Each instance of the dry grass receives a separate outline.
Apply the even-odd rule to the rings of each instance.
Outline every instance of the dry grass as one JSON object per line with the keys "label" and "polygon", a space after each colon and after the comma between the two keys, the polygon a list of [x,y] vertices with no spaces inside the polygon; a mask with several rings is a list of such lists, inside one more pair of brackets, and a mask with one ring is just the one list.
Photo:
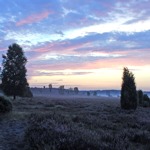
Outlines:
{"label": "dry grass", "polygon": [[13,112],[4,116],[0,116],[0,133],[1,131],[0,140],[2,141],[0,145],[0,149],[3,150],[7,149],[8,150],[12,148],[17,149],[32,149],[47,150],[51,149],[56,150],[56,149],[67,150],[71,149],[74,150],[84,149],[117,150],[123,150],[128,149],[137,150],[150,149],[150,108],[144,108],[140,107],[135,111],[126,111],[120,109],[120,104],[119,99],[115,98],[79,97],[80,96],[72,97],[70,96],[66,97],[64,96],[58,97],[52,96],[54,97],[44,97],[24,98],[19,98],[13,102]]}

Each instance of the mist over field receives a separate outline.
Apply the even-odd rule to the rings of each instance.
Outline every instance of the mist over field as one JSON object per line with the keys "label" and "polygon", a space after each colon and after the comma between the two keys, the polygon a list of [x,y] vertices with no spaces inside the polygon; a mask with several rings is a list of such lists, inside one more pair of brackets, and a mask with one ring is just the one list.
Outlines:
{"label": "mist over field", "polygon": [[[34,96],[48,96],[46,97],[57,96],[55,97],[59,96],[68,96],[72,97],[74,96],[78,97],[79,96],[84,96],[82,97],[87,96],[88,98],[87,92],[90,92],[90,95],[88,96],[101,97],[116,97],[120,98],[120,93],[121,91],[119,90],[79,90],[79,93],[77,94],[73,91],[72,90],[69,94],[68,90],[70,89],[65,89],[64,92],[64,94],[62,95],[59,93],[59,88],[53,88],[51,92],[50,92],[49,88],[38,88],[34,87],[36,88],[31,88],[31,90]],[[150,98],[150,92],[148,91],[143,92],[148,95]],[[94,95],[95,91],[96,91],[96,95]]]}

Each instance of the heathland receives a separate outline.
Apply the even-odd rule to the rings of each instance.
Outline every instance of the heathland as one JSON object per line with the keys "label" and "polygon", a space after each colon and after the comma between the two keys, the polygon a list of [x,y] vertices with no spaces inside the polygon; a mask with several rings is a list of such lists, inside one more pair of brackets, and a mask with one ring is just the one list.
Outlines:
{"label": "heathland", "polygon": [[11,100],[13,107],[12,111],[10,113],[2,114],[0,116],[0,149],[3,150],[46,150],[79,150],[83,149],[86,150],[88,149],[95,150],[150,150],[150,113],[149,108],[139,107],[135,110],[122,110],[120,107],[120,97],[114,97],[89,96],[77,95],[69,95],[51,94],[45,96],[43,95],[38,95],[33,91],[34,98],[21,98],[17,97],[16,100]]}

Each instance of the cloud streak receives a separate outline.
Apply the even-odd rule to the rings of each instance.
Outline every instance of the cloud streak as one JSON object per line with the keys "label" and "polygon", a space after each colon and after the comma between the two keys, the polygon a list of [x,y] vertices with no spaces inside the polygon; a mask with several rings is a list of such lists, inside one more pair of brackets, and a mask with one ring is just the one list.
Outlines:
{"label": "cloud streak", "polygon": [[22,26],[23,25],[35,23],[47,18],[49,18],[47,17],[55,12],[52,11],[44,11],[44,12],[36,14],[32,14],[32,15],[24,19],[17,22],[16,25],[17,26]]}

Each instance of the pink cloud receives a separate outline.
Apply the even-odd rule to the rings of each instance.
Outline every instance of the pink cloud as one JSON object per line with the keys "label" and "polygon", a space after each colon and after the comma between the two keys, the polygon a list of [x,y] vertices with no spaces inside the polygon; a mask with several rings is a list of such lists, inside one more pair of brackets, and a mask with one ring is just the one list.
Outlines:
{"label": "pink cloud", "polygon": [[0,51],[3,51],[7,49],[8,48],[1,48],[0,46]]}
{"label": "pink cloud", "polygon": [[42,20],[48,17],[49,15],[55,13],[52,11],[44,11],[44,12],[36,14],[31,14],[33,15],[29,16],[26,18],[17,22],[16,25],[17,26],[22,26],[22,25],[34,23]]}
{"label": "pink cloud", "polygon": [[[44,54],[52,52],[58,52],[60,54],[70,54],[77,53],[73,51],[77,49],[84,48],[86,46],[91,45],[91,42],[89,42],[77,43],[73,44],[67,41],[61,41],[63,42],[57,41],[55,42],[54,42],[46,44],[43,46],[32,49],[33,53],[34,52],[40,53],[38,54],[41,55],[41,53],[46,53]],[[85,50],[84,55],[86,52]]]}

